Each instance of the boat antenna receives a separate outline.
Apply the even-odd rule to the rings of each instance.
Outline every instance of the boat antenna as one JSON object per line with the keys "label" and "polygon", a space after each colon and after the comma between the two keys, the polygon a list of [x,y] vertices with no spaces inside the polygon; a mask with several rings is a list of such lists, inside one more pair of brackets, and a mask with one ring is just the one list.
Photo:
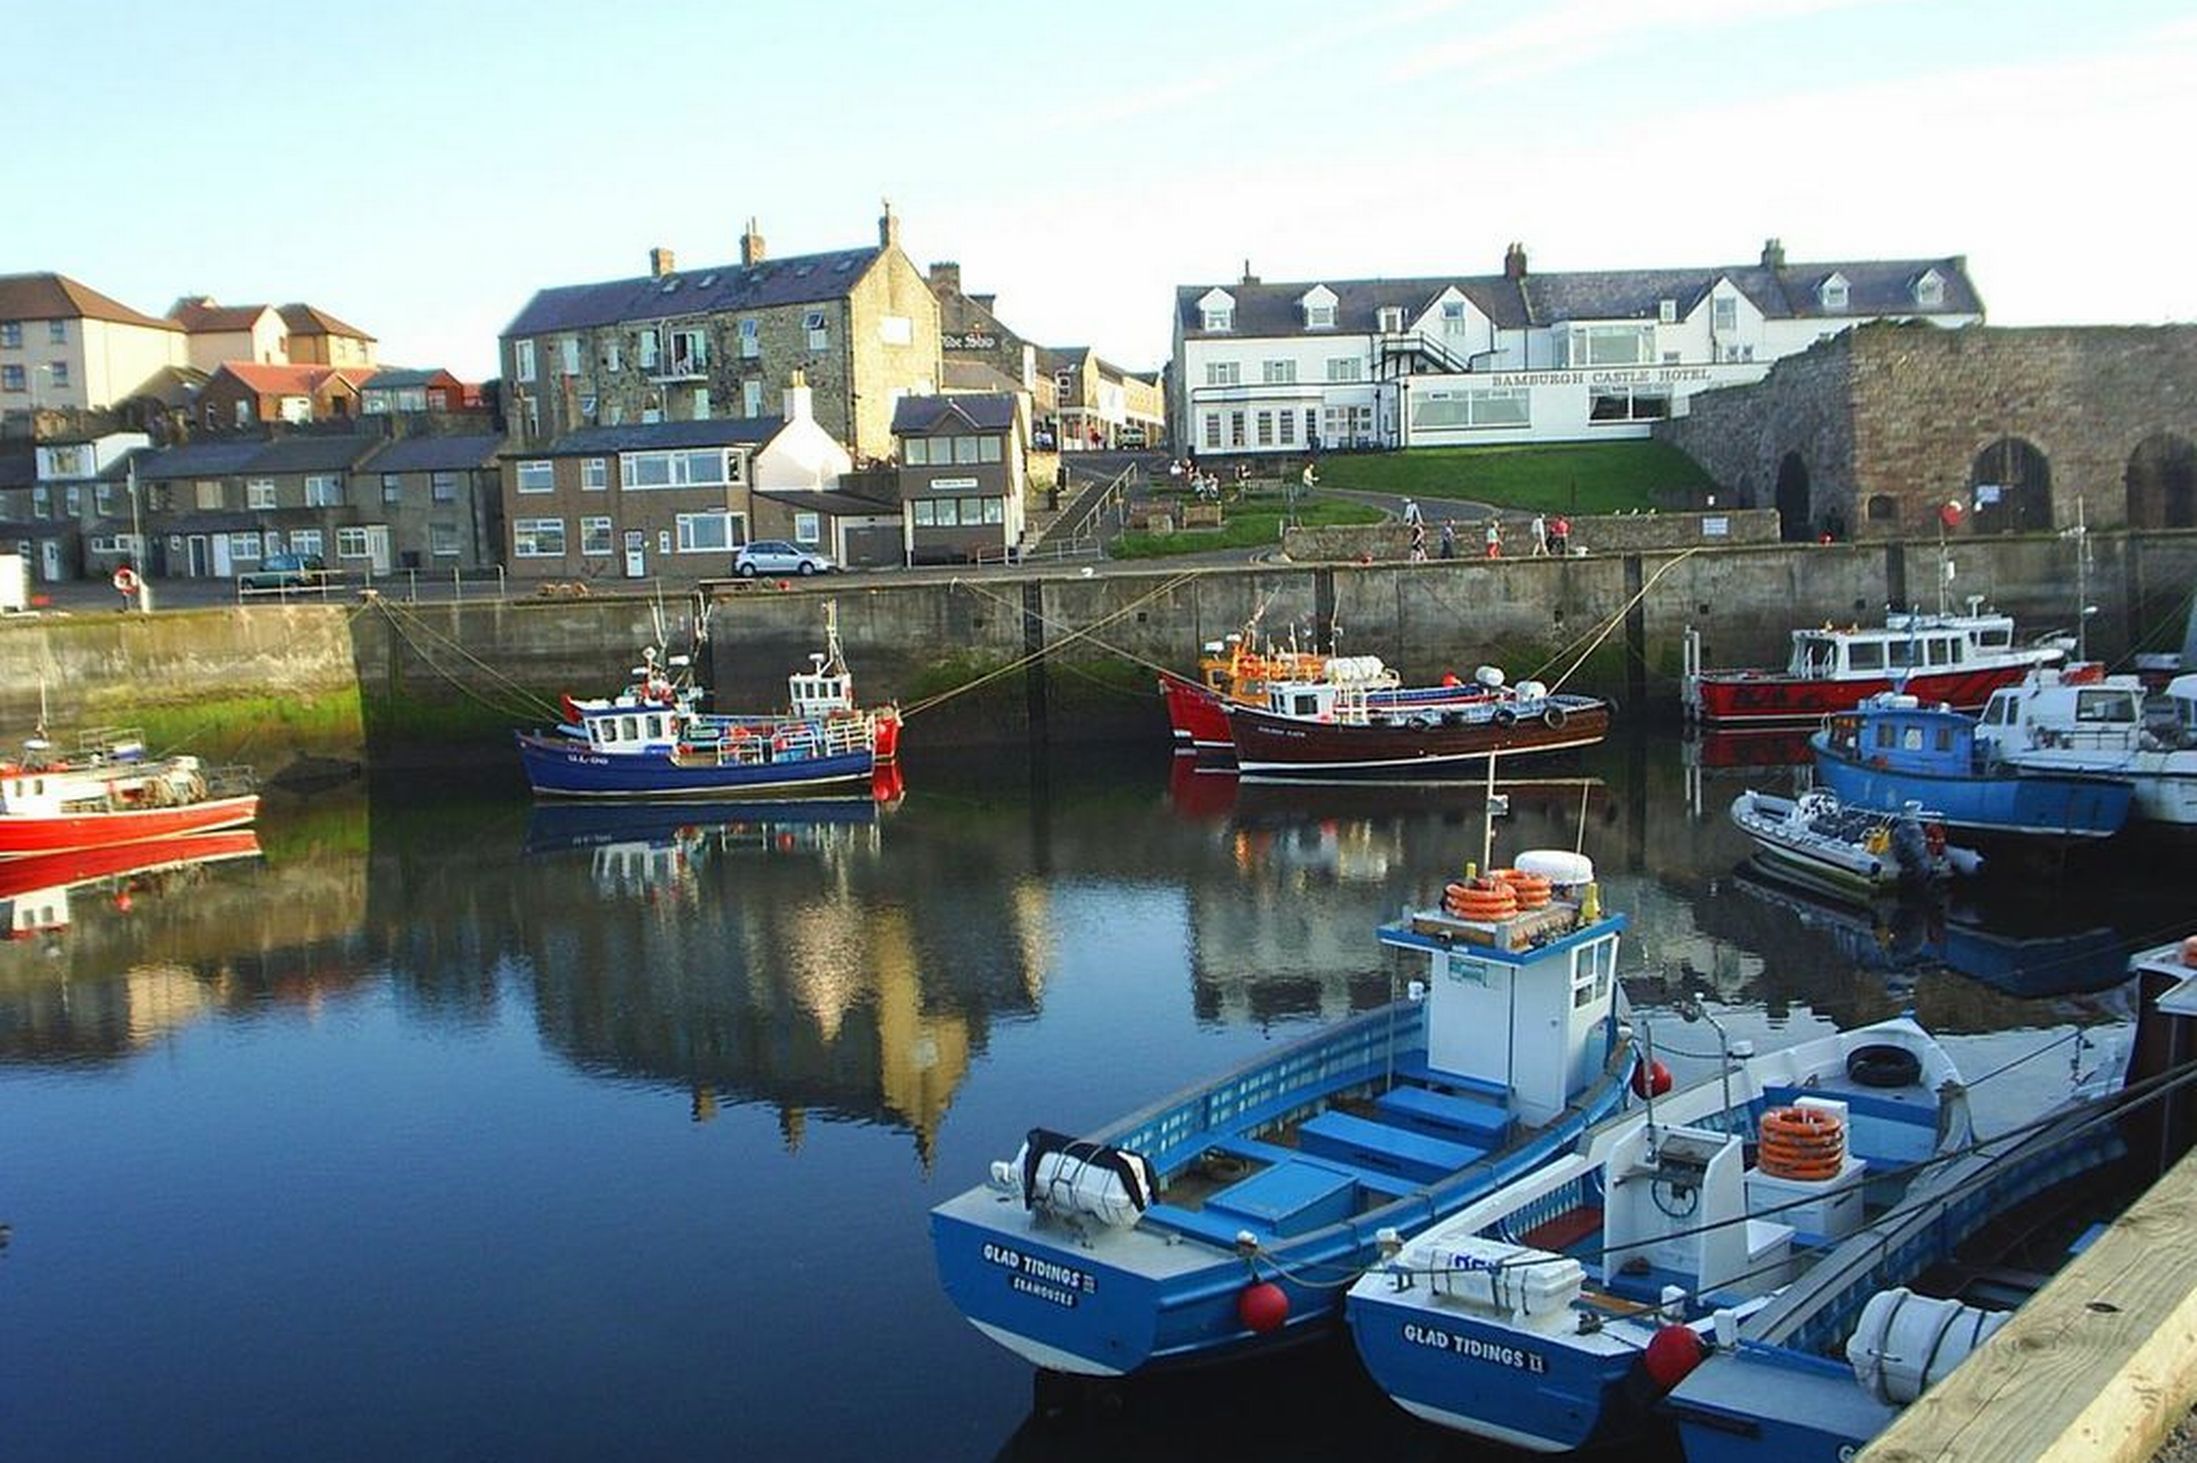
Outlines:
{"label": "boat antenna", "polygon": [[2060,536],[2076,543],[2076,658],[2078,662],[2087,660],[2087,622],[2094,609],[2088,603],[2088,575],[2091,555],[2085,520],[2083,495],[2078,492],[2075,498],[2075,522],[2068,528],[2061,531]]}
{"label": "boat antenna", "polygon": [[1495,776],[1495,755],[1492,750],[1488,753],[1487,760],[1483,829],[1483,847],[1481,863],[1482,871],[1493,867],[1492,848],[1494,820],[1498,812]]}

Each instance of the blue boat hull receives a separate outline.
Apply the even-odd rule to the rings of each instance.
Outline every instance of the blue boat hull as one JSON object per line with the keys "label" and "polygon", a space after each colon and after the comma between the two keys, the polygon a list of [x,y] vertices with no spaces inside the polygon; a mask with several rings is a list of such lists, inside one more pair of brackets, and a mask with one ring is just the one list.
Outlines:
{"label": "blue boat hull", "polygon": [[[1385,1227],[1410,1235],[1549,1160],[1625,1102],[1631,1048],[1612,1054],[1610,1073],[1559,1119],[1491,1159],[1427,1183],[1393,1182],[1385,1202],[1301,1234],[1266,1237],[1255,1278],[1278,1285],[1288,1298],[1287,1320],[1277,1332],[1254,1333],[1237,1310],[1253,1268],[1227,1247],[1233,1225],[1215,1216],[1212,1233],[1173,1246],[1163,1267],[1109,1264],[1105,1248],[1083,1244],[1072,1230],[1007,1223],[1024,1212],[1018,1196],[971,1191],[932,1210],[932,1236],[939,1277],[951,1301],[977,1328],[1041,1367],[1089,1375],[1122,1375],[1229,1358],[1327,1334],[1342,1315],[1344,1287],[1336,1283],[1378,1260],[1377,1233]],[[1286,1106],[1319,1100],[1313,1085],[1278,1096],[1280,1088],[1315,1070],[1326,1075],[1316,1085],[1328,1094],[1383,1085],[1385,1074],[1425,1059],[1420,1003],[1404,1002],[1359,1018],[1148,1110],[1097,1136],[1103,1141],[1148,1154],[1167,1172],[1169,1153],[1197,1153],[1247,1125],[1261,1101]],[[1202,1117],[1224,1110],[1243,1114],[1238,1122],[1208,1127]],[[1138,1227],[1186,1222],[1179,1212],[1172,1221],[1148,1217]]]}
{"label": "blue boat hull", "polygon": [[1830,789],[1843,803],[1894,812],[1911,802],[1919,803],[1947,826],[1984,833],[2075,839],[2108,838],[2126,824],[2133,792],[2129,783],[2094,777],[2046,775],[1954,775],[1871,766],[1830,750],[1820,732],[1813,740],[1817,783]]}
{"label": "blue boat hull", "polygon": [[1479,1326],[1461,1316],[1435,1325],[1352,1305],[1352,1339],[1369,1374],[1401,1407],[1429,1421],[1538,1452],[1572,1451],[1640,1425],[1657,1396],[1642,1373],[1639,1351],[1590,1355],[1565,1345],[1538,1345],[1536,1337],[1513,1329]]}
{"label": "blue boat hull", "polygon": [[516,737],[529,784],[538,795],[595,798],[673,798],[801,789],[870,778],[875,767],[875,756],[868,750],[840,755],[794,756],[765,762],[683,765],[661,748],[607,756],[575,737],[519,732]]}

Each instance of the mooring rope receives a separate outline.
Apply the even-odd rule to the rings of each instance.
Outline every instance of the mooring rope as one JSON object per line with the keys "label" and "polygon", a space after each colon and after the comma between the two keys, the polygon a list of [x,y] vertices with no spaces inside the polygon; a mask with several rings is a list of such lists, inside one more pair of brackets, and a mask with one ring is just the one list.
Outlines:
{"label": "mooring rope", "polygon": [[[400,615],[394,602],[378,598],[372,602],[382,610],[394,633],[430,670],[488,709],[510,716],[561,717],[561,708],[475,655],[460,642],[425,624],[417,614]],[[500,702],[480,693],[472,682],[453,674],[438,663],[431,650],[419,642],[426,638],[476,669],[482,676],[515,699]]]}

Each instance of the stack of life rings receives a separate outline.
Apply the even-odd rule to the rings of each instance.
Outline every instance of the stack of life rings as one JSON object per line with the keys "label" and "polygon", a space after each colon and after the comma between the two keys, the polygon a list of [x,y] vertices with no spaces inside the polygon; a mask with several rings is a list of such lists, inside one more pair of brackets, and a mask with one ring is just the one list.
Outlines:
{"label": "stack of life rings", "polygon": [[1759,1133],[1758,1171],[1767,1176],[1796,1180],[1817,1181],[1836,1178],[1843,1169],[1846,1151],[1845,1125],[1842,1117],[1832,1109],[1815,1106],[1788,1106],[1769,1109],[1760,1120]]}
{"label": "stack of life rings", "polygon": [[1484,875],[1449,883],[1444,890],[1443,911],[1456,918],[1484,922],[1498,922],[1548,905],[1552,897],[1552,885],[1549,877],[1531,872],[1508,868],[1489,871]]}

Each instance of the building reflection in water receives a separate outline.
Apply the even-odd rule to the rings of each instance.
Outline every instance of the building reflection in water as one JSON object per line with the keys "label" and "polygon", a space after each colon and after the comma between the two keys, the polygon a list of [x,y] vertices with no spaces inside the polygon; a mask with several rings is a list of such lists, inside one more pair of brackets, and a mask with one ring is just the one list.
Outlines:
{"label": "building reflection in water", "polygon": [[1002,908],[985,909],[947,857],[882,858],[893,803],[861,798],[783,802],[537,808],[530,819],[518,903],[530,912],[518,934],[545,1039],[587,1070],[679,1086],[695,1121],[710,1121],[730,1102],[776,1107],[785,1145],[798,1149],[811,1114],[903,1127],[928,1165],[938,1128],[997,1000],[945,998],[926,984],[926,973],[954,967],[970,941],[981,941],[1017,971],[1003,1008],[1027,1007],[1035,992],[1030,954],[1044,948],[1042,899],[1033,911],[1022,890]]}

